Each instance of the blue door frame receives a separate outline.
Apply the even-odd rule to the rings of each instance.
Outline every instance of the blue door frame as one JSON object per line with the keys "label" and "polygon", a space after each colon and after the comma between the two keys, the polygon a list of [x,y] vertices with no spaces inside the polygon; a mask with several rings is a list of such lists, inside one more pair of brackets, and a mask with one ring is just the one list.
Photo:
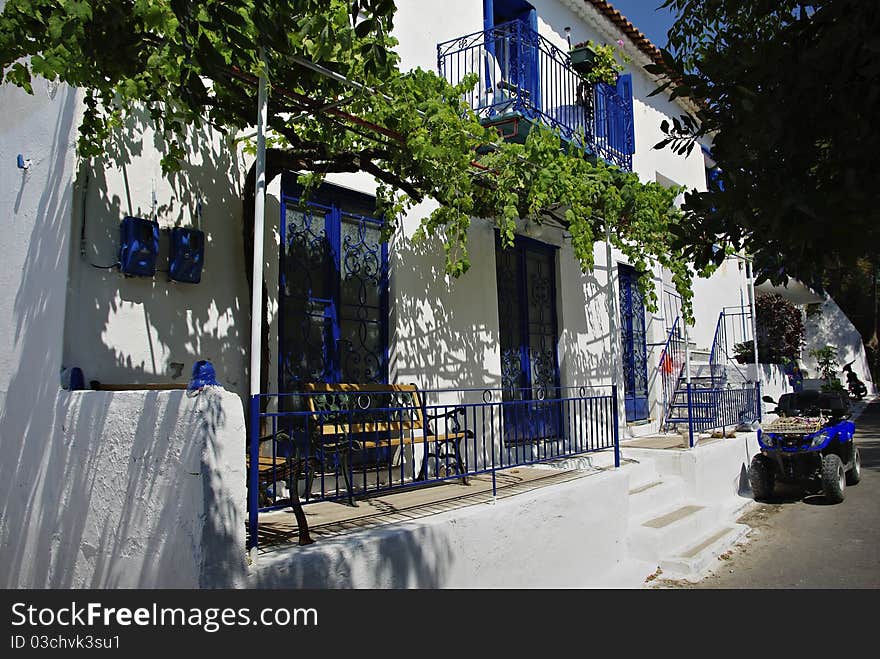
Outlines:
{"label": "blue door frame", "polygon": [[638,273],[630,265],[618,264],[621,325],[620,327],[623,356],[622,364],[623,368],[626,420],[630,422],[646,420],[649,416],[646,337],[646,328],[643,296],[637,285]]}
{"label": "blue door frame", "polygon": [[503,399],[507,401],[524,401],[521,405],[508,406],[505,410],[504,435],[506,443],[520,443],[559,437],[562,427],[559,405],[542,401],[558,399],[559,381],[555,269],[556,248],[518,236],[513,247],[503,248],[496,233],[496,270],[498,297]]}

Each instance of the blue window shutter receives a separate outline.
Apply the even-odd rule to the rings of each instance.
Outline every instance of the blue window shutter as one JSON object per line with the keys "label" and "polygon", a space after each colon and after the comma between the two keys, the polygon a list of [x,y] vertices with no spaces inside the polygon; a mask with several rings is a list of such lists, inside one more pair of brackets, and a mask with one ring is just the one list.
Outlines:
{"label": "blue window shutter", "polygon": [[632,74],[624,74],[619,76],[617,83],[617,93],[622,102],[621,111],[619,116],[620,128],[620,145],[618,149],[621,153],[631,154],[635,153],[634,142],[633,92],[632,87]]}

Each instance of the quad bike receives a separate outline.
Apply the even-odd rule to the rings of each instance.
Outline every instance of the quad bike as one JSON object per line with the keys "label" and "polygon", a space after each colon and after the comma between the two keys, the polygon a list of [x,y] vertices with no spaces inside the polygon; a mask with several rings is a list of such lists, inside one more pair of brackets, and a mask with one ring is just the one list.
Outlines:
{"label": "quad bike", "polygon": [[854,444],[855,423],[850,418],[849,401],[843,392],[801,391],[782,395],[778,403],[768,396],[762,397],[765,402],[778,405],[774,412],[779,418],[758,430],[758,439],[761,451],[752,459],[748,474],[755,500],[766,500],[772,496],[776,482],[790,482],[819,486],[830,503],[841,503],[844,499],[846,486],[859,483],[861,467],[859,451]]}

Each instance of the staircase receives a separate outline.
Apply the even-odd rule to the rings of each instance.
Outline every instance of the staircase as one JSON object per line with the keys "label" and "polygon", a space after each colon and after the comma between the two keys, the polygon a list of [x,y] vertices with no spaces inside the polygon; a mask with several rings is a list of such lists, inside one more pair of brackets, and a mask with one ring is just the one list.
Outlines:
{"label": "staircase", "polygon": [[[662,428],[666,431],[680,431],[681,427],[692,425],[704,428],[711,428],[718,424],[718,396],[712,395],[709,391],[727,388],[742,388],[748,381],[745,373],[731,357],[731,350],[727,343],[732,334],[727,327],[738,314],[725,309],[720,312],[711,349],[697,347],[692,342],[685,348],[684,341],[675,334],[678,321],[674,324],[661,357],[659,368],[665,367],[664,384],[666,406]],[[687,392],[688,373],[684,353],[686,349],[689,353],[691,390],[692,394],[689,407]]]}
{"label": "staircase", "polygon": [[687,495],[685,483],[681,476],[659,474],[653,461],[640,453],[636,464],[630,473],[629,505],[628,554],[631,558],[660,568],[663,578],[697,581],[716,563],[719,556],[745,537],[750,528],[733,521],[743,504],[734,500],[726,502],[697,501]]}

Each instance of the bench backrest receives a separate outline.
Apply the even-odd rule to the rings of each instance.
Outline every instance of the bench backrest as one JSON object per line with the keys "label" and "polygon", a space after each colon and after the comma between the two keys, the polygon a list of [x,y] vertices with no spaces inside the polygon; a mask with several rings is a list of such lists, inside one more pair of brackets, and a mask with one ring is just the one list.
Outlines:
{"label": "bench backrest", "polygon": [[337,384],[309,383],[304,385],[309,411],[315,413],[315,419],[321,426],[324,435],[352,434],[375,432],[388,432],[398,434],[424,429],[424,421],[420,396],[416,385],[394,384]]}

